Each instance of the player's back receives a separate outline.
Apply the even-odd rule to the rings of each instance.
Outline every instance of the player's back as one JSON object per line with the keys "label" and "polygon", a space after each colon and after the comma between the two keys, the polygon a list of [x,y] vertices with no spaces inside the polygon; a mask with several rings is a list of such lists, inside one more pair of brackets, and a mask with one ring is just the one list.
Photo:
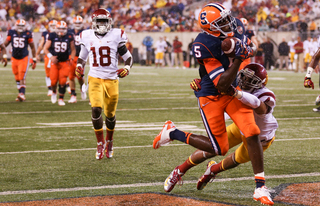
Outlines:
{"label": "player's back", "polygon": [[113,28],[103,36],[96,34],[94,30],[91,29],[83,31],[80,36],[80,44],[84,45],[89,52],[90,65],[90,69],[88,75],[94,77],[104,79],[117,79],[118,61],[118,51],[119,45],[125,45],[128,39],[124,31],[120,29]]}

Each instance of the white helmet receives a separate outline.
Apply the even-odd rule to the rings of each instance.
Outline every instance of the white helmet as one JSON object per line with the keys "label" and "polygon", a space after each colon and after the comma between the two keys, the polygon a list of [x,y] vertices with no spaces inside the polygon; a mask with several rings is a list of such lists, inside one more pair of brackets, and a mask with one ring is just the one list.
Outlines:
{"label": "white helmet", "polygon": [[99,9],[95,11],[94,11],[91,17],[92,17],[92,29],[96,31],[99,34],[104,34],[108,32],[111,28],[112,22],[113,22],[111,17],[110,12],[105,9]]}

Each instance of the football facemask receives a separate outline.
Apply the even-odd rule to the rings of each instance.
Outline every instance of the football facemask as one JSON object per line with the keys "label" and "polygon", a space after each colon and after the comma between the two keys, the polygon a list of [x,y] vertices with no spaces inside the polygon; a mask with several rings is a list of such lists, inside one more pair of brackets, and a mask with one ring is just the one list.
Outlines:
{"label": "football facemask", "polygon": [[257,63],[251,63],[247,65],[239,72],[238,77],[238,83],[240,88],[245,91],[251,91],[254,89],[258,89],[263,87],[267,84],[268,78],[267,72],[265,68],[261,65]]}

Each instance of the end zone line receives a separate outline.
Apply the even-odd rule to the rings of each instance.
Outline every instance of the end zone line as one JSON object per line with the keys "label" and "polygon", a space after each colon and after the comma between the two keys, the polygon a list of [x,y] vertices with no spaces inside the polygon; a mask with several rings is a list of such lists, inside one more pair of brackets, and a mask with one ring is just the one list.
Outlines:
{"label": "end zone line", "polygon": [[[162,186],[164,182],[157,182],[153,183],[140,183],[132,184],[114,185],[110,185],[91,187],[85,187],[65,188],[47,189],[33,190],[11,191],[0,192],[0,196],[8,195],[23,194],[32,194],[41,193],[60,192],[64,192],[79,191],[88,190],[107,189],[126,188],[139,187]],[[303,173],[301,174],[280,175],[276,175],[266,176],[266,179],[277,179],[286,178],[303,177],[307,176],[309,177],[316,176],[320,176],[320,173]],[[254,177],[242,177],[240,178],[232,178],[216,179],[212,182],[222,182],[239,181],[250,180],[254,180]],[[197,183],[197,181],[184,181],[184,184],[192,184]]]}

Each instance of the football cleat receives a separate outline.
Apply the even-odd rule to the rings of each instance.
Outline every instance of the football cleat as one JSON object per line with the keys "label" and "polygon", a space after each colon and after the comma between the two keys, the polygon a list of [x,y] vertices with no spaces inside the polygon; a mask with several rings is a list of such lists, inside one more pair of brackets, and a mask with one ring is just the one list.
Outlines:
{"label": "football cleat", "polygon": [[274,205],[274,203],[271,198],[270,192],[266,186],[263,186],[259,188],[256,188],[254,192],[253,198],[255,201],[259,201],[262,203],[260,204],[269,205]]}
{"label": "football cleat", "polygon": [[26,100],[25,95],[23,93],[19,93],[16,99],[16,101],[22,102]]}
{"label": "football cleat", "polygon": [[317,97],[315,101],[315,105],[319,106],[320,104],[320,95],[318,96]]}
{"label": "football cleat", "polygon": [[52,90],[48,90],[47,96],[52,96],[53,92]]}
{"label": "football cleat", "polygon": [[81,99],[84,100],[85,100],[87,96],[86,93],[87,92],[82,92],[81,90]]}
{"label": "football cleat", "polygon": [[113,156],[113,140],[107,140],[106,143],[106,157],[108,158],[112,158]]}
{"label": "football cleat", "polygon": [[51,100],[51,101],[53,104],[57,102],[57,94],[56,93],[52,93]]}
{"label": "football cleat", "polygon": [[170,174],[166,179],[164,183],[164,189],[166,192],[170,192],[175,186],[178,182],[178,185],[182,185],[183,183],[182,178],[181,178],[184,174],[185,173],[181,173],[179,168],[178,167],[180,166],[177,166]]}
{"label": "football cleat", "polygon": [[100,142],[97,143],[97,144],[96,159],[99,160],[103,158],[104,156],[104,152],[106,148],[106,143]]}
{"label": "football cleat", "polygon": [[153,147],[154,149],[158,149],[161,145],[162,146],[169,144],[169,143],[174,140],[171,140],[169,134],[170,132],[175,130],[176,128],[173,122],[169,120],[167,121],[166,121],[164,125],[162,130],[160,132],[155,138],[153,142]]}
{"label": "football cleat", "polygon": [[216,164],[218,164],[214,161],[212,160],[208,162],[207,168],[205,172],[198,181],[197,185],[197,189],[200,190],[202,190],[207,184],[209,182],[215,178],[216,174],[212,172],[211,171],[211,167]]}
{"label": "football cleat", "polygon": [[58,101],[58,105],[61,106],[65,106],[65,101],[64,103],[63,99],[60,98]]}
{"label": "football cleat", "polygon": [[316,107],[318,108],[313,108],[313,111],[316,112],[320,112],[320,107]]}
{"label": "football cleat", "polygon": [[76,96],[72,95],[69,101],[67,102],[70,103],[77,103],[77,99]]}

